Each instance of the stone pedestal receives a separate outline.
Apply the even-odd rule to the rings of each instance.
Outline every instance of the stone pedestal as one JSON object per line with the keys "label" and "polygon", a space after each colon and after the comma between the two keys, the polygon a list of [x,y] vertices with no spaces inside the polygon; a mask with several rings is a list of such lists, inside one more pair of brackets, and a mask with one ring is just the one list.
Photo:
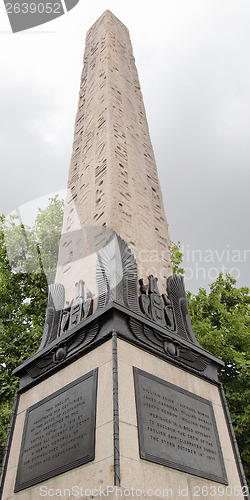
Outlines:
{"label": "stone pedestal", "polygon": [[[243,493],[244,475],[232,432],[221,386],[217,379],[216,372],[221,363],[199,346],[157,324],[138,311],[133,311],[115,302],[111,302],[43,348],[16,370],[21,380],[3,473],[3,499],[36,500],[40,498],[102,498],[104,494],[111,498],[195,498],[203,495],[209,498],[249,498]],[[91,440],[95,454],[82,464],[71,467],[70,442],[76,447],[76,457],[82,440],[82,445],[88,437],[84,431],[90,429],[80,420],[90,404],[94,405],[93,412],[94,436]],[[92,400],[85,390],[84,379],[97,376],[97,391]],[[23,438],[27,417],[40,402],[40,412],[29,425],[29,437]],[[39,462],[47,463],[49,450],[51,477],[41,480]],[[57,466],[62,455],[69,470],[60,472]],[[32,478],[27,488],[19,482],[25,475]],[[83,384],[75,395],[72,390],[82,378]],[[68,388],[63,397],[58,397],[58,391]],[[215,460],[217,465],[215,472],[211,468],[211,461]],[[201,471],[197,456],[198,452],[202,457]],[[145,377],[145,384],[138,382],[138,376]],[[82,423],[79,434],[76,422]],[[217,475],[217,480],[212,479],[211,471]],[[156,450],[155,456],[150,455],[149,450]],[[34,440],[27,442],[33,432]],[[213,441],[215,434],[219,440]]]}

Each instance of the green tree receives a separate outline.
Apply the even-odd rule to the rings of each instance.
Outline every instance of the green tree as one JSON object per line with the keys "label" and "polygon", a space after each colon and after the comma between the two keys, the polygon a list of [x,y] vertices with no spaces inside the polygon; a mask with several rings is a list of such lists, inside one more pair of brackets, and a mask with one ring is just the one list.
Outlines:
{"label": "green tree", "polygon": [[0,302],[1,306],[0,313],[0,423],[0,462],[2,459],[14,397],[19,381],[12,376],[12,370],[38,349],[42,336],[47,301],[48,283],[53,281],[56,266],[59,240],[61,230],[63,210],[63,201],[56,196],[50,200],[48,207],[44,210],[40,209],[32,228],[18,224],[15,216],[7,219],[3,216],[0,217]]}
{"label": "green tree", "polygon": [[180,266],[183,262],[183,254],[180,249],[180,241],[177,242],[177,244],[171,241],[170,252],[170,258],[172,266],[173,272],[173,274],[182,274],[182,276],[185,272],[184,268]]}
{"label": "green tree", "polygon": [[250,357],[250,292],[248,287],[237,288],[235,279],[227,274],[224,278],[222,273],[211,286],[208,294],[205,289],[201,288],[196,296],[188,292],[189,310],[195,335],[200,344],[207,350],[224,361],[225,365],[219,372],[219,378],[223,385],[236,437],[247,478],[250,480],[249,472],[250,454],[250,386],[249,379]]}
{"label": "green tree", "polygon": [[39,256],[42,262],[42,267],[47,277],[47,280],[49,284],[54,282],[55,276],[58,252],[60,236],[61,234],[63,214],[64,203],[57,195],[50,200],[50,204],[43,210],[39,209],[35,222],[34,231],[38,247]]}

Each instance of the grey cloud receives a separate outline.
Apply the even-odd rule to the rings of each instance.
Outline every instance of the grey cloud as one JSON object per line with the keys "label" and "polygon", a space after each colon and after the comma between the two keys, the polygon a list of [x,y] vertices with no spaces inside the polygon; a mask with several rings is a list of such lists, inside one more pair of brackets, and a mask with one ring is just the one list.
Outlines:
{"label": "grey cloud", "polygon": [[[1,152],[1,180],[0,213],[7,213],[22,204],[45,194],[66,187],[67,167],[69,160],[69,146],[71,142],[71,133],[66,141],[63,141],[59,148],[56,142],[46,140],[46,130],[52,132],[53,126],[53,117],[58,111],[59,105],[54,95],[45,90],[41,91],[35,89],[32,81],[16,82],[9,86],[2,81],[0,90],[1,122],[0,148]],[[56,137],[56,129],[54,132]]]}

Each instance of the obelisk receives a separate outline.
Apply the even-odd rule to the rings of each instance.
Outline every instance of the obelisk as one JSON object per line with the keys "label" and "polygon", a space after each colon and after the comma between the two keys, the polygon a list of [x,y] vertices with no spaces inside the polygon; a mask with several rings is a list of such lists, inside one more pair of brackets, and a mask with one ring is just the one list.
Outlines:
{"label": "obelisk", "polygon": [[[17,392],[3,466],[1,489],[3,500],[36,500],[41,497],[74,498],[145,498],[191,498],[201,497],[245,500],[248,496],[241,462],[223,392],[216,372],[224,364],[200,346],[192,330],[183,280],[181,276],[171,274],[168,231],[150,138],[127,28],[107,10],[89,31],[87,36],[79,104],[76,120],[73,151],[56,283],[50,286],[43,336],[39,350],[13,372],[20,377],[20,386]],[[96,277],[96,293],[92,288]]]}
{"label": "obelisk", "polygon": [[[86,272],[92,264],[94,274],[96,263],[81,259],[92,254],[104,244],[109,233],[109,229],[115,231],[127,244],[135,256],[138,268],[138,276],[145,279],[150,273],[158,277],[158,286],[163,294],[166,290],[166,279],[172,272],[169,253],[170,243],[167,224],[154,154],[151,142],[141,90],[128,30],[110,11],[106,11],[91,28],[87,33],[79,100],[75,124],[73,151],[69,174],[68,189],[56,281],[64,284],[68,297],[72,297],[73,291],[69,284],[76,283],[85,270],[84,280],[87,281]],[[88,288],[93,288],[93,278]],[[85,227],[85,235],[81,232]]]}

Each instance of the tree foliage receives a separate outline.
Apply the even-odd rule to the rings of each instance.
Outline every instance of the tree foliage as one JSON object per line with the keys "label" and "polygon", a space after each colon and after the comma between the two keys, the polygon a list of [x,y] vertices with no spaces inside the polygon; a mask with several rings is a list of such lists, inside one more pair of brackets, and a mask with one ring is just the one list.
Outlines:
{"label": "tree foliage", "polygon": [[180,242],[175,243],[171,241],[170,252],[170,256],[173,272],[173,274],[182,274],[182,276],[185,272],[184,268],[182,267],[181,266],[181,265],[183,261],[183,254],[180,249]]}
{"label": "tree foliage", "polygon": [[219,378],[223,385],[235,433],[246,474],[249,480],[250,446],[250,386],[249,379],[250,357],[250,291],[248,287],[237,288],[235,279],[228,274],[224,278],[222,273],[210,287],[209,294],[201,287],[197,295],[188,294],[190,316],[196,338],[205,349],[224,361],[225,367],[219,370]]}
{"label": "tree foliage", "polygon": [[56,196],[50,200],[48,207],[44,210],[40,209],[32,228],[18,224],[17,218],[11,217],[7,219],[3,216],[0,217],[0,352],[0,440],[1,444],[0,453],[0,462],[2,459],[15,392],[19,381],[12,376],[12,370],[35,352],[39,346],[42,336],[47,301],[48,285],[47,279],[51,282],[54,278],[63,213],[63,202]]}

